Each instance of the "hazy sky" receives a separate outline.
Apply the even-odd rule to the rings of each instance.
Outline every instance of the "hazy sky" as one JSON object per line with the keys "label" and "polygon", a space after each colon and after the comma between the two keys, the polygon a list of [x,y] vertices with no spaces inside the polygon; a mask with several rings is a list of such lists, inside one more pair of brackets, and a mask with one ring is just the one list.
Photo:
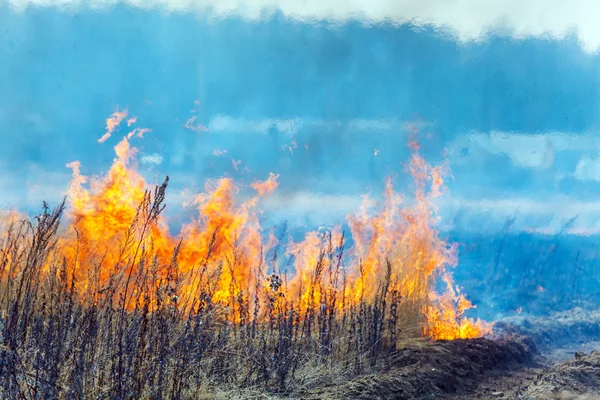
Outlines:
{"label": "hazy sky", "polygon": [[[205,179],[228,175],[245,184],[278,172],[281,186],[267,204],[276,215],[298,224],[332,223],[360,204],[362,193],[379,194],[385,176],[395,176],[399,191],[409,187],[403,165],[408,161],[407,132],[418,127],[427,160],[437,163],[446,151],[454,179],[448,181],[449,193],[439,200],[443,227],[474,230],[501,228],[506,216],[517,215],[516,228],[554,231],[576,214],[575,230],[600,230],[600,56],[600,28],[595,17],[600,14],[600,3],[593,1],[362,0],[348,1],[247,0],[57,1],[0,0],[0,207],[37,208],[42,199],[58,201],[70,178],[66,163],[79,159],[84,174],[97,174],[107,170],[114,156],[112,146],[135,127],[152,129],[131,142],[140,150],[140,168],[153,184],[167,173],[173,180],[171,200],[176,204],[184,187],[202,187]],[[101,144],[97,141],[106,133],[106,117],[125,109],[138,120],[128,128],[126,122]]]}

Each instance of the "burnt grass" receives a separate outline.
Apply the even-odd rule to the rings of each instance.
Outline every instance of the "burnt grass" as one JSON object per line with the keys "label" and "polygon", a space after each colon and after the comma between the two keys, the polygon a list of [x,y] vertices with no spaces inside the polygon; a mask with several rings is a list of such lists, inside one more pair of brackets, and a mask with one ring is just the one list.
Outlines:
{"label": "burnt grass", "polygon": [[[199,261],[197,281],[197,293],[180,301],[182,276],[178,263],[179,245],[174,248],[169,262],[160,261],[146,235],[164,207],[166,182],[153,193],[147,192],[130,226],[116,244],[118,255],[107,279],[99,279],[102,253],[89,258],[75,258],[90,273],[84,290],[77,290],[76,262],[68,259],[59,249],[60,225],[65,203],[51,211],[46,205],[35,219],[13,222],[0,232],[0,399],[154,399],[284,397],[312,396],[312,390],[367,377],[378,380],[395,370],[421,372],[411,375],[415,386],[431,382],[441,391],[454,391],[459,383],[448,381],[450,377],[468,378],[479,370],[495,365],[527,360],[524,346],[483,340],[432,343],[419,339],[426,327],[420,302],[407,300],[389,287],[395,278],[388,260],[385,276],[371,299],[340,305],[335,302],[344,291],[344,277],[339,270],[344,245],[335,246],[328,235],[311,274],[308,304],[300,307],[297,299],[287,298],[281,290],[281,276],[256,273],[266,281],[256,283],[256,297],[252,298],[241,289],[230,288],[231,299],[226,303],[213,301],[223,267],[235,269],[236,247],[232,248],[232,261],[225,259],[213,270],[207,269],[207,261]],[[386,392],[394,398],[415,391],[395,380]],[[204,260],[209,260],[214,238],[219,234],[216,229]],[[460,362],[448,362],[456,352],[461,353]],[[481,366],[474,368],[470,359],[483,359]],[[313,294],[317,292],[323,293],[318,303]]]}
{"label": "burnt grass", "polygon": [[[505,318],[495,324],[493,338],[485,338],[449,341],[406,343],[403,348],[385,359],[384,366],[367,374],[336,384],[313,388],[302,393],[298,398],[309,399],[489,399],[495,398],[585,400],[600,399],[600,352],[583,353],[576,351],[573,359],[557,363],[545,356],[556,348],[575,348],[579,345],[596,341],[600,338],[600,311],[591,309],[575,308],[568,311],[558,312],[546,317],[524,316]],[[485,388],[490,386],[489,380],[496,384],[496,391]]]}
{"label": "burnt grass", "polygon": [[[558,363],[546,358],[546,354],[557,348],[565,347],[574,348],[582,344],[597,341],[600,337],[600,311],[575,308],[568,311],[559,312],[547,317],[529,317],[523,316],[507,318],[496,323],[494,337],[490,339],[485,338],[449,341],[406,343],[405,347],[385,359],[384,366],[367,374],[333,385],[325,385],[302,392],[297,398],[310,399],[482,399],[495,398],[585,400],[600,399],[600,352],[595,351],[588,354],[576,351],[573,359]],[[497,390],[482,390],[481,384],[491,379],[496,381]]]}
{"label": "burnt grass", "polygon": [[462,393],[470,393],[487,373],[494,370],[504,371],[530,364],[536,351],[535,344],[530,339],[520,338],[491,340],[480,338],[408,345],[387,359],[386,367],[372,374],[359,377],[337,385],[316,388],[299,394],[300,399],[419,399],[446,398]]}
{"label": "burnt grass", "polygon": [[[311,304],[302,315],[292,301],[278,296],[279,280],[272,277],[263,301],[256,303],[266,316],[261,320],[248,306],[251,300],[241,294],[232,300],[233,311],[212,302],[211,281],[201,287],[193,305],[187,308],[178,303],[178,282],[177,249],[164,277],[159,279],[156,274],[157,259],[148,252],[110,277],[111,284],[89,295],[75,291],[75,278],[67,259],[56,254],[57,234],[63,209],[64,203],[54,211],[46,209],[32,221],[11,225],[0,238],[0,398],[11,399],[231,399],[270,398],[317,399],[410,399],[453,398],[471,393],[492,372],[516,370],[534,364],[538,346],[551,346],[553,339],[565,336],[565,328],[574,335],[598,335],[596,315],[582,313],[575,318],[565,316],[556,323],[546,320],[510,320],[499,325],[498,337],[434,342],[419,337],[418,321],[405,317],[411,308],[418,310],[418,305],[407,304],[383,282],[374,301],[354,304],[341,310],[333,303]],[[562,373],[550,371],[527,390],[552,390]],[[161,207],[149,199],[140,208],[140,223],[145,226]],[[594,358],[582,358],[564,368],[569,371],[580,365],[593,371]],[[123,293],[119,281],[129,283],[132,270],[140,271]],[[134,245],[136,228],[123,240],[126,245]],[[143,294],[129,307],[134,292]],[[581,376],[573,372],[573,383]]]}
{"label": "burnt grass", "polygon": [[579,399],[583,400],[600,399],[600,352],[595,351],[588,354],[575,353],[575,358],[550,368],[537,376],[524,394],[524,397],[532,399]]}

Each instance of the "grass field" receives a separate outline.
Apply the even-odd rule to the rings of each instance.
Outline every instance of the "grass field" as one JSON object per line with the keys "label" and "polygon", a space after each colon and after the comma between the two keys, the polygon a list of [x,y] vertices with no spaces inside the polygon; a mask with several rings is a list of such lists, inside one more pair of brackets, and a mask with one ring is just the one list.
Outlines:
{"label": "grass field", "polygon": [[[117,158],[108,175],[93,179],[90,190],[84,187],[88,179],[80,175],[78,163],[71,164],[74,173],[67,200],[52,210],[44,204],[43,212],[31,219],[9,212],[3,219],[0,247],[1,321],[0,394],[6,398],[195,398],[240,390],[284,395],[300,387],[305,388],[370,372],[401,347],[418,338],[455,339],[481,336],[490,326],[466,318],[462,313],[471,306],[463,295],[455,291],[448,267],[455,263],[455,248],[441,240],[434,229],[430,197],[437,195],[442,182],[440,170],[428,166],[415,152],[410,170],[418,180],[414,206],[403,206],[389,183],[383,206],[376,214],[359,213],[349,218],[354,245],[347,249],[344,232],[337,228],[308,232],[301,243],[285,242],[283,233],[265,232],[257,223],[256,203],[276,187],[276,175],[252,185],[257,195],[240,204],[235,200],[236,188],[225,178],[196,198],[199,215],[176,238],[168,235],[162,215],[168,180],[151,192],[131,162],[133,153],[126,138],[116,147]],[[438,280],[447,283],[441,294],[433,288]]]}

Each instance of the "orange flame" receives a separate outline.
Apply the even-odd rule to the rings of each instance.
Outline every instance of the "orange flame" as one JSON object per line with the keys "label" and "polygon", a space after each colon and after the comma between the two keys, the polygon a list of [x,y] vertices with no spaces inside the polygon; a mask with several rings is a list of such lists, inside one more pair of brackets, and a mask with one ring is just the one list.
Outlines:
{"label": "orange flame", "polygon": [[[79,290],[93,298],[121,283],[120,293],[128,308],[139,306],[142,297],[152,295],[138,291],[145,285],[160,287],[179,295],[171,300],[180,308],[193,311],[203,301],[221,305],[225,317],[243,323],[251,313],[260,311],[257,300],[268,289],[266,274],[275,267],[264,255],[280,244],[271,232],[267,239],[259,221],[261,199],[277,189],[279,176],[271,173],[267,179],[250,184],[256,193],[243,202],[239,201],[240,190],[229,177],[207,182],[204,193],[195,196],[192,203],[197,209],[197,217],[182,227],[179,238],[168,234],[166,219],[157,213],[154,219],[146,182],[136,169],[136,150],[128,142],[134,135],[127,135],[114,148],[116,157],[106,176],[91,179],[82,175],[77,160],[67,165],[72,171],[72,180],[67,192],[69,201],[69,228],[59,243],[73,270],[73,277]],[[415,199],[408,205],[394,189],[391,180],[386,181],[383,203],[377,212],[372,212],[375,202],[366,197],[360,211],[347,217],[353,242],[348,265],[342,264],[341,251],[344,239],[341,228],[308,232],[301,242],[289,244],[285,250],[294,259],[293,274],[279,290],[303,312],[323,304],[335,303],[336,307],[373,301],[384,293],[395,292],[403,301],[418,307],[424,321],[422,335],[446,340],[475,337],[491,332],[491,325],[464,317],[464,311],[474,307],[455,286],[449,268],[457,265],[457,248],[441,239],[434,228],[437,217],[433,200],[441,194],[447,170],[446,166],[431,167],[418,154],[418,144],[413,140],[410,144],[413,154],[408,169],[416,181]],[[107,133],[111,133],[126,115],[126,110],[107,119]],[[134,285],[137,292],[127,293],[130,280],[147,283]],[[446,287],[440,294],[436,289],[436,282],[441,280]]]}
{"label": "orange flame", "polygon": [[[111,137],[114,131],[127,116],[128,112],[125,110],[121,112],[117,111],[110,116],[106,121],[106,132],[98,141],[99,143],[103,143]],[[135,117],[129,121],[135,122]],[[128,126],[130,125],[128,120]]]}
{"label": "orange flame", "polygon": [[278,185],[277,178],[278,180],[279,175],[274,174],[270,172],[269,177],[266,181],[262,182],[255,182],[251,184],[251,187],[254,188],[261,197],[274,191]]}
{"label": "orange flame", "polygon": [[[414,152],[408,169],[416,181],[415,201],[414,205],[401,208],[402,198],[394,192],[390,179],[386,184],[384,203],[379,214],[371,215],[366,204],[362,208],[361,212],[348,218],[355,246],[355,255],[358,259],[358,267],[353,271],[355,278],[352,294],[356,300],[364,298],[373,299],[376,293],[374,289],[380,287],[384,278],[389,280],[389,290],[395,290],[403,298],[411,302],[427,300],[422,307],[426,320],[424,335],[437,339],[451,339],[475,337],[491,332],[491,325],[487,325],[482,322],[476,322],[463,316],[464,311],[473,307],[465,297],[453,288],[452,276],[445,268],[457,265],[457,249],[455,245],[449,247],[438,235],[434,228],[437,210],[431,201],[440,195],[445,171],[444,166],[431,168],[417,153],[418,145],[415,141],[410,144]],[[438,294],[435,289],[435,283],[440,276],[446,284],[446,291],[442,294]],[[389,273],[385,271],[388,260],[391,266]],[[429,191],[425,190],[429,181]]]}

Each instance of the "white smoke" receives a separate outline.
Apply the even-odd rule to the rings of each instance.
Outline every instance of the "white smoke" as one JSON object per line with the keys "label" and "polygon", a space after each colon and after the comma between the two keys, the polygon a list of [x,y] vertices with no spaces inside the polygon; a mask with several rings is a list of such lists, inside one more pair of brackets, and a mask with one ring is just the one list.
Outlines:
{"label": "white smoke", "polygon": [[148,9],[153,8],[169,12],[197,12],[218,18],[236,16],[252,20],[263,19],[278,11],[287,17],[306,21],[327,20],[334,22],[342,22],[352,19],[360,19],[367,23],[389,22],[397,24],[413,23],[419,25],[431,25],[452,31],[458,40],[463,41],[482,39],[492,30],[501,30],[515,37],[548,36],[562,38],[570,34],[575,33],[586,51],[592,52],[600,49],[600,26],[597,22],[597,17],[600,13],[600,2],[592,0],[388,0],[124,0],[0,0],[0,2],[7,2],[17,10],[24,10],[30,7],[54,7],[72,12],[84,9],[99,9],[112,7],[119,3],[134,7]]}

